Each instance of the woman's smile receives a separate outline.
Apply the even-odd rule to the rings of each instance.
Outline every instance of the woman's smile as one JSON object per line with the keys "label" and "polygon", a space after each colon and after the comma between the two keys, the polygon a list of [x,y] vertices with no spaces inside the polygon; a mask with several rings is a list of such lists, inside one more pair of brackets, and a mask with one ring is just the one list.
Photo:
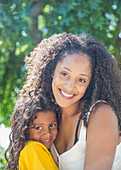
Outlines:
{"label": "woman's smile", "polygon": [[60,93],[62,96],[63,97],[66,99],[71,99],[77,94],[73,94],[63,91],[65,90],[59,89]]}
{"label": "woman's smile", "polygon": [[91,77],[91,66],[89,58],[86,54],[80,53],[76,53],[68,55],[63,59],[64,60],[58,62],[54,72],[53,75],[52,88],[55,99],[59,106],[63,108],[69,107],[73,107],[74,104],[78,105],[80,100],[84,95],[89,84]]}

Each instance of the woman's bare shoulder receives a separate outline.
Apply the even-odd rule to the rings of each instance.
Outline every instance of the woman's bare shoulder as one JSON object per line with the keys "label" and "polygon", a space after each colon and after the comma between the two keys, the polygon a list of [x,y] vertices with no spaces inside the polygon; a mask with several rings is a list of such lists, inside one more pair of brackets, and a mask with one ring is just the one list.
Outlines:
{"label": "woman's bare shoulder", "polygon": [[[92,126],[104,125],[102,126],[106,125],[110,125],[110,123],[113,127],[115,125],[118,126],[117,116],[116,115],[114,111],[111,106],[105,103],[99,103],[98,105],[94,106],[94,107],[91,113],[89,120],[89,127],[92,123],[94,125]],[[114,123],[114,125],[113,124],[111,123]]]}
{"label": "woman's bare shoulder", "polygon": [[117,118],[114,111],[113,110],[109,105],[104,103],[100,103],[95,108],[91,114],[89,119],[87,131],[87,137],[86,152],[85,163],[85,167],[98,167],[98,170],[100,166],[104,166],[104,170],[109,168],[110,169],[113,163],[113,161],[115,154],[116,148],[118,141],[119,137],[118,130],[118,123]]}

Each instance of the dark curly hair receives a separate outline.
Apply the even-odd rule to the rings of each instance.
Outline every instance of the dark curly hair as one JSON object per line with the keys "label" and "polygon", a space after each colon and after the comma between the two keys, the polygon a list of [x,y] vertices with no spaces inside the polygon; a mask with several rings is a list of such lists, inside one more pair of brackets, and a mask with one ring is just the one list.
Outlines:
{"label": "dark curly hair", "polygon": [[32,95],[37,95],[41,92],[45,96],[52,101],[56,103],[53,95],[52,88],[52,76],[51,76],[55,69],[58,61],[60,61],[69,54],[72,54],[81,52],[88,55],[91,63],[92,69],[92,78],[83,98],[80,99],[80,106],[83,100],[84,108],[80,107],[81,111],[80,119],[84,119],[85,127],[88,124],[87,119],[87,114],[86,114],[89,110],[92,104],[93,104],[98,100],[105,100],[113,108],[118,119],[120,129],[121,131],[121,77],[121,73],[118,67],[115,59],[100,42],[95,39],[92,35],[83,33],[78,36],[74,35],[70,33],[62,33],[60,34],[55,34],[49,38],[42,41],[30,54],[30,56],[25,57],[25,62],[27,66],[27,74],[26,81],[21,91],[20,95],[25,96],[29,94]]}
{"label": "dark curly hair", "polygon": [[[7,161],[7,165],[6,168],[8,168],[10,170],[17,170],[18,168],[18,164],[20,153],[20,152],[23,148],[25,144],[29,139],[29,126],[30,122],[34,120],[36,117],[36,113],[43,111],[47,111],[50,110],[54,112],[55,112],[57,120],[58,123],[59,109],[59,108],[51,102],[46,99],[48,98],[46,98],[40,94],[39,95],[32,97],[31,96],[21,97],[17,100],[11,119],[11,132],[9,137],[10,141],[9,147],[7,149],[5,153],[5,157]],[[7,157],[7,153],[9,150],[9,160]]]}

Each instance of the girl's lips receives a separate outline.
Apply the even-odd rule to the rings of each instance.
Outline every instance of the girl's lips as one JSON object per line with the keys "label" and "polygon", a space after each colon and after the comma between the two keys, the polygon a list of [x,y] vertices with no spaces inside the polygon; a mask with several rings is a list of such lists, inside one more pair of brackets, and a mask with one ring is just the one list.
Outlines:
{"label": "girl's lips", "polygon": [[41,140],[40,142],[44,144],[47,143],[51,142],[51,138],[49,139]]}
{"label": "girl's lips", "polygon": [[71,99],[77,94],[70,94],[65,92],[61,89],[59,89],[61,96],[62,96],[67,99]]}

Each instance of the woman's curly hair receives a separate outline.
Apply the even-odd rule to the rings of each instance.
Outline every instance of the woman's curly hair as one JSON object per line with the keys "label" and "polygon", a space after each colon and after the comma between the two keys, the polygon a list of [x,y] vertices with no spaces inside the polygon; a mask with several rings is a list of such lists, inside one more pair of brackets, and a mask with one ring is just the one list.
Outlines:
{"label": "woman's curly hair", "polygon": [[88,55],[91,63],[92,69],[92,77],[89,85],[82,99],[80,99],[80,106],[83,100],[84,106],[81,110],[81,114],[80,119],[83,119],[86,127],[87,123],[87,114],[86,114],[89,110],[92,104],[93,104],[98,100],[105,100],[114,110],[119,122],[119,126],[121,131],[121,79],[121,73],[116,63],[115,59],[100,42],[95,39],[92,35],[83,33],[78,36],[74,35],[70,33],[63,33],[59,34],[55,34],[49,38],[42,41],[30,54],[30,56],[25,57],[25,60],[27,67],[26,69],[27,71],[26,81],[22,89],[20,94],[21,96],[32,95],[37,95],[41,92],[45,96],[52,101],[56,103],[53,95],[52,88],[52,76],[51,76],[55,69],[58,61],[60,61],[69,54],[72,54],[81,52]]}
{"label": "woman's curly hair", "polygon": [[[10,170],[17,170],[18,168],[18,164],[19,160],[20,152],[23,148],[25,145],[25,144],[29,139],[29,126],[30,122],[34,120],[36,117],[36,113],[43,111],[47,111],[50,110],[54,112],[55,112],[57,120],[58,123],[59,112],[59,108],[51,102],[46,99],[48,98],[46,98],[40,94],[39,95],[32,97],[31,96],[21,97],[17,100],[11,119],[11,132],[9,136],[10,143],[5,153],[5,157],[7,161],[7,168]],[[7,152],[9,152],[9,158],[7,158]]]}

